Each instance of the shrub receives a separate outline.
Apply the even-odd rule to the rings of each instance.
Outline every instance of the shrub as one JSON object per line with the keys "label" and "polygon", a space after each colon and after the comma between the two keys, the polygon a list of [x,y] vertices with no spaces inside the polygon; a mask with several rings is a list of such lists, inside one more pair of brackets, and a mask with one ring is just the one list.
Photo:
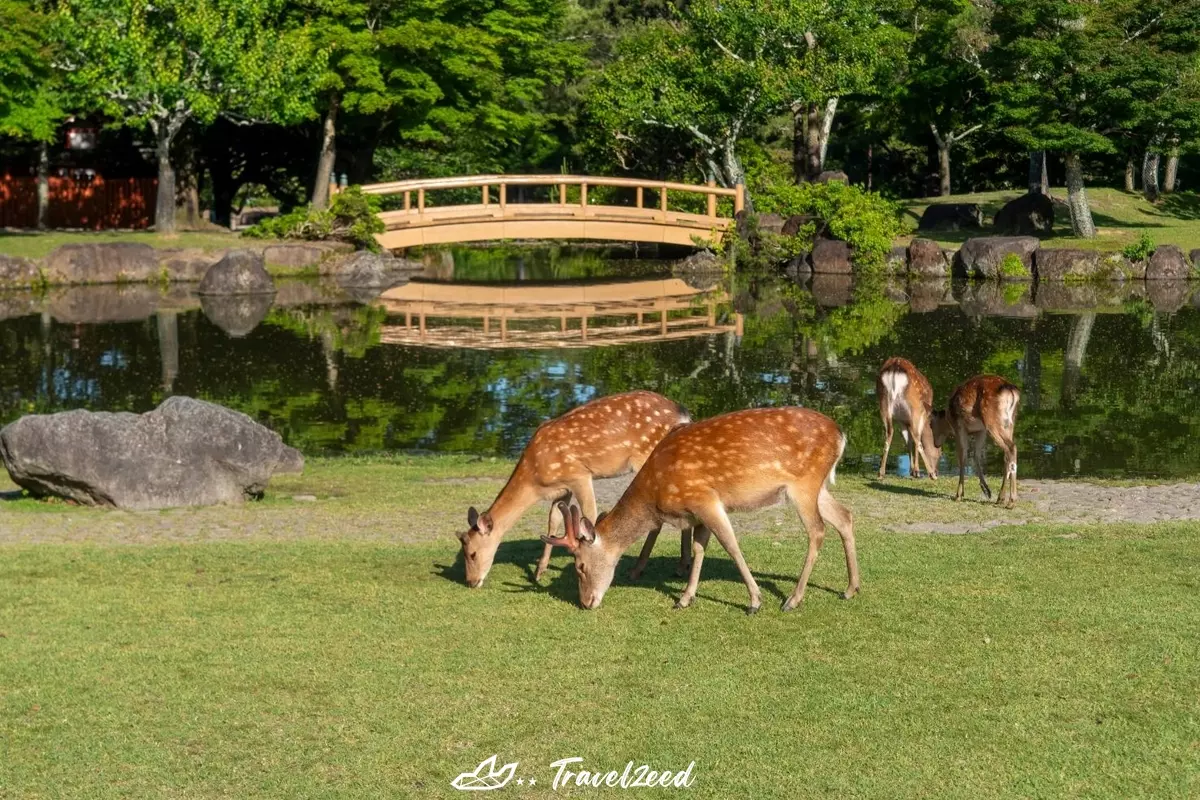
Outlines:
{"label": "shrub", "polygon": [[1029,278],[1031,274],[1029,269],[1017,254],[1013,253],[1007,253],[1002,260],[999,266],[999,272],[1001,276],[1020,279]]}
{"label": "shrub", "polygon": [[378,216],[379,204],[375,196],[365,194],[356,185],[333,195],[328,211],[309,208],[295,210],[286,214],[264,219],[242,234],[254,238],[302,239],[312,241],[332,240],[349,242],[360,248],[378,251],[375,235],[384,231],[385,226]]}
{"label": "shrub", "polygon": [[1131,261],[1134,262],[1146,261],[1151,257],[1157,247],[1149,234],[1144,231],[1141,232],[1137,241],[1125,247],[1122,251],[1123,255]]}
{"label": "shrub", "polygon": [[882,271],[894,239],[901,231],[898,207],[878,194],[839,182],[821,184],[809,183],[798,185],[774,183],[763,188],[754,196],[759,212],[778,214],[786,218],[795,215],[812,215],[815,221],[802,227],[787,250],[794,251],[811,248],[814,240],[825,233],[847,242],[854,251],[856,265],[869,271]]}

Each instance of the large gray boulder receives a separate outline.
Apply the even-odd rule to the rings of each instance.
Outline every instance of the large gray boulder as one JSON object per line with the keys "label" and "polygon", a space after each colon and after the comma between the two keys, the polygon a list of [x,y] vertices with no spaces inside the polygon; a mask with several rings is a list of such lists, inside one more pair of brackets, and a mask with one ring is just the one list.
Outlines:
{"label": "large gray boulder", "polygon": [[424,269],[422,263],[394,257],[390,252],[376,253],[362,249],[342,258],[335,276],[336,283],[343,288],[360,288],[385,289],[404,282],[414,273]]}
{"label": "large gray boulder", "polygon": [[983,212],[981,207],[974,203],[936,203],[927,207],[919,220],[918,228],[922,230],[944,230],[957,231],[961,229],[981,229],[983,225]]}
{"label": "large gray boulder", "polygon": [[0,288],[13,287],[28,287],[41,280],[41,273],[34,262],[26,258],[0,254]]}
{"label": "large gray boulder", "polygon": [[993,228],[997,234],[1028,236],[1049,234],[1053,231],[1054,215],[1054,204],[1049,196],[1039,193],[1028,193],[1005,204],[996,215],[993,222]]}
{"label": "large gray boulder", "polygon": [[682,280],[692,288],[704,291],[710,290],[720,283],[725,274],[726,262],[712,252],[705,250],[701,250],[672,265],[671,270],[672,275]]}
{"label": "large gray boulder", "polygon": [[36,495],[60,496],[86,505],[104,505],[130,509],[148,509],[241,502],[262,495],[273,473],[302,471],[304,460],[298,451],[283,444],[279,435],[238,412],[217,405],[185,397],[171,397],[154,410],[143,414],[76,411],[22,417],[0,430],[0,457],[14,482]]}
{"label": "large gray boulder", "polygon": [[50,284],[93,284],[147,281],[158,278],[161,274],[157,253],[150,245],[130,243],[105,243],[101,244],[69,244],[58,247],[46,258],[43,265],[46,279]]}
{"label": "large gray boulder", "polygon": [[949,265],[942,248],[938,243],[928,239],[914,238],[909,245],[907,254],[909,274],[918,277],[926,277],[939,278],[949,275]]}
{"label": "large gray boulder", "polygon": [[[1008,254],[1016,254],[1028,274],[1024,279],[1031,279],[1035,253],[1039,246],[1039,240],[1034,237],[980,237],[967,240],[956,254],[954,267],[955,273],[964,277],[995,279],[1001,278],[1001,265]],[[1007,276],[1013,278],[1020,276]]]}
{"label": "large gray boulder", "polygon": [[852,273],[852,250],[846,242],[828,239],[818,239],[814,244],[809,257],[813,272],[817,274],[827,274],[848,275]]}
{"label": "large gray boulder", "polygon": [[1191,277],[1191,269],[1180,247],[1173,245],[1160,245],[1156,248],[1147,265],[1146,280],[1186,280]]}
{"label": "large gray boulder", "polygon": [[198,288],[200,295],[230,295],[273,294],[276,290],[271,276],[266,272],[262,253],[246,250],[231,250],[207,270]]}

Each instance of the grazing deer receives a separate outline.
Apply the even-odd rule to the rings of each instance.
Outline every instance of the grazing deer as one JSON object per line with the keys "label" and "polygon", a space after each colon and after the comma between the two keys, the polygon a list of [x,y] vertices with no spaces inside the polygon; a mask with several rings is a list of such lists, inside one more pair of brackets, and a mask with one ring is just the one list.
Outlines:
{"label": "grazing deer", "polygon": [[893,434],[893,418],[902,425],[901,434],[909,448],[913,477],[920,478],[920,463],[923,459],[929,477],[936,480],[940,448],[935,444],[932,431],[933,391],[929,381],[909,360],[894,356],[883,363],[877,378],[876,389],[885,438],[878,478],[885,477],[888,454]]}
{"label": "grazing deer", "polygon": [[807,556],[796,589],[783,605],[785,612],[799,606],[829,523],[839,532],[845,551],[849,581],[844,597],[852,597],[860,588],[851,513],[828,493],[847,439],[834,421],[814,411],[795,407],[752,409],[730,413],[681,427],[668,434],[652,453],[614,508],[595,524],[575,507],[560,506],[558,513],[565,518],[565,535],[560,538],[544,537],[547,543],[564,545],[574,554],[582,607],[597,609],[612,581],[620,555],[635,541],[648,534],[647,551],[665,522],[683,528],[693,525],[691,570],[687,587],[675,606],[686,609],[695,599],[705,548],[712,533],[734,560],[750,595],[749,614],[760,608],[760,591],[742,555],[727,512],[763,508],[789,498],[798,512],[809,537]]}
{"label": "grazing deer", "polygon": [[[592,479],[612,477],[638,470],[659,441],[674,427],[691,421],[686,411],[669,399],[650,391],[637,391],[595,399],[541,425],[530,440],[503,489],[482,515],[472,506],[468,512],[469,531],[458,535],[465,561],[467,584],[473,588],[481,586],[491,567],[501,538],[531,506],[544,499],[557,499],[572,493],[590,516],[597,512]],[[540,581],[548,566],[552,547],[545,545],[534,579]],[[552,508],[548,534],[554,536],[561,516]],[[685,542],[680,569],[685,567],[690,545]]]}
{"label": "grazing deer", "polygon": [[952,435],[956,438],[959,479],[955,500],[961,500],[964,494],[965,472],[968,444],[972,446],[974,464],[983,494],[989,501],[992,495],[984,476],[984,460],[986,441],[989,435],[1004,452],[1004,473],[997,503],[1005,502],[1005,484],[1009,485],[1006,507],[1015,506],[1017,475],[1017,453],[1013,436],[1016,417],[1021,395],[1019,388],[1003,378],[992,375],[979,375],[968,380],[955,389],[945,411],[935,414],[933,424],[935,443],[940,447],[948,436]]}

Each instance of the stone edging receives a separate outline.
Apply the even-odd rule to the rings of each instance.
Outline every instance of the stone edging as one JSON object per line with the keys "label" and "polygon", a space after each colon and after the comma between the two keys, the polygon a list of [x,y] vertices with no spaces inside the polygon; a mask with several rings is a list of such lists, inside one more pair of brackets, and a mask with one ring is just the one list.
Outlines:
{"label": "stone edging", "polygon": [[336,272],[336,256],[353,252],[353,246],[343,243],[321,242],[302,242],[279,244],[266,244],[240,239],[237,247],[219,251],[206,251],[196,248],[165,249],[139,243],[118,242],[61,245],[44,258],[36,260],[0,254],[0,288],[25,288],[41,285],[80,285],[153,282],[200,281],[211,266],[233,250],[251,250],[261,252],[268,269],[285,273],[315,270],[323,274]]}

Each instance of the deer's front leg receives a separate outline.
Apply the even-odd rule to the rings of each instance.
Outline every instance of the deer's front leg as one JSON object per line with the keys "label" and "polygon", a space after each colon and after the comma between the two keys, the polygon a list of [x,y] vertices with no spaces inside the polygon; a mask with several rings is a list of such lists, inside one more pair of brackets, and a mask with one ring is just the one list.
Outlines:
{"label": "deer's front leg", "polygon": [[694,600],[697,591],[705,550],[710,537],[710,531],[702,525],[698,525],[693,528],[692,541],[692,564],[688,583],[683,594],[677,601],[674,607],[679,610],[689,607]]}
{"label": "deer's front leg", "polygon": [[650,531],[646,539],[637,561],[633,569],[628,574],[629,579],[634,580],[638,580],[644,571],[661,529],[661,525]]}

